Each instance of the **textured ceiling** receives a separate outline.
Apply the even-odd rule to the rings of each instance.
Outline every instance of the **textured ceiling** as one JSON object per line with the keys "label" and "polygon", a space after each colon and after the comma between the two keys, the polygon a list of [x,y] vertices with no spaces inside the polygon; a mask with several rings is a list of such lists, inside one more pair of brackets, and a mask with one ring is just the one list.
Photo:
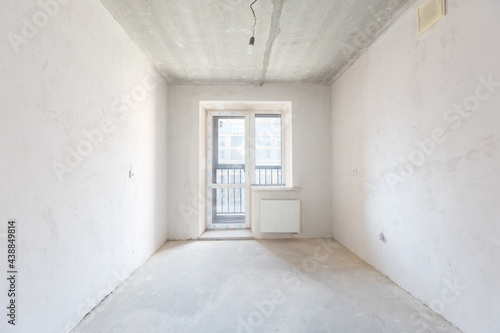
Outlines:
{"label": "textured ceiling", "polygon": [[159,70],[171,83],[180,84],[297,84],[328,85],[335,81],[359,56],[398,16],[413,0],[259,0],[254,6],[257,17],[255,51],[251,54],[246,53],[254,18],[249,7],[252,0],[100,0],[136,43],[148,55]]}

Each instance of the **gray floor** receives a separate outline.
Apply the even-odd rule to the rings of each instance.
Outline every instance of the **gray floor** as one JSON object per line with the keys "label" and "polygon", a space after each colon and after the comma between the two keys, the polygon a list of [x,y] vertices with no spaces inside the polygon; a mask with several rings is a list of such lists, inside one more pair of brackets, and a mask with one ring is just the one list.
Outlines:
{"label": "gray floor", "polygon": [[329,240],[293,240],[251,241],[215,241],[169,242],[140,269],[96,308],[71,332],[132,332],[233,332],[237,333],[260,332],[342,332],[461,332],[335,241]]}

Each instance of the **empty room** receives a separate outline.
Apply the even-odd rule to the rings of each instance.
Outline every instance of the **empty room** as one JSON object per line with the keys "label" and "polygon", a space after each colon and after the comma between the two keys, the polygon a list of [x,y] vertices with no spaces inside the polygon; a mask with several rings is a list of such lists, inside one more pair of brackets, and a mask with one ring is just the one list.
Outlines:
{"label": "empty room", "polygon": [[255,332],[315,333],[434,332],[500,333],[500,0],[197,0],[2,0],[0,19],[0,157],[0,283],[1,333],[58,333]]}

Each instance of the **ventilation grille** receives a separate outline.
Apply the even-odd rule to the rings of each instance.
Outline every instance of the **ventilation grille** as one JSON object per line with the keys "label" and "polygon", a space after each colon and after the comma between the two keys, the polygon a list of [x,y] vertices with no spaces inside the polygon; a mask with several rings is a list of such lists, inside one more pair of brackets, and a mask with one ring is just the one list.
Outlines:
{"label": "ventilation grille", "polygon": [[442,18],[446,15],[446,5],[445,0],[424,0],[418,8],[418,31],[420,35],[427,30],[435,24]]}

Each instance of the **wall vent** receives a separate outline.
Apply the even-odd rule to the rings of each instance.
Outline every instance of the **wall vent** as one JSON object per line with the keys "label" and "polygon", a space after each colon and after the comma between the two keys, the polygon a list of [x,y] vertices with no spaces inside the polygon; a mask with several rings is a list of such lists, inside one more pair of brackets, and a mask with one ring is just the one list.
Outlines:
{"label": "wall vent", "polygon": [[435,24],[446,15],[446,4],[445,0],[426,0],[422,2],[418,8],[418,29],[419,35],[423,33]]}

